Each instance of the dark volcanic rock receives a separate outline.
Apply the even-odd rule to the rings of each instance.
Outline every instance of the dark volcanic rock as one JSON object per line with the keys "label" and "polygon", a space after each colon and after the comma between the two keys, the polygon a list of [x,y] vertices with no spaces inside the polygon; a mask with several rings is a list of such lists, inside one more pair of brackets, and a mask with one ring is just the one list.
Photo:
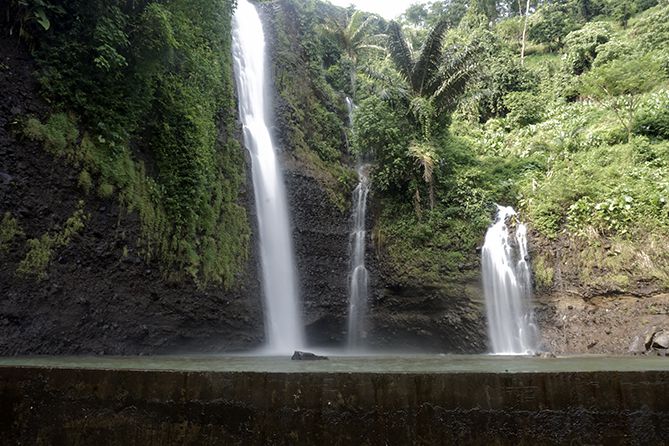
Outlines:
{"label": "dark volcanic rock", "polygon": [[330,359],[326,356],[317,355],[311,352],[305,352],[296,350],[293,355],[292,354],[291,360],[325,360]]}
{"label": "dark volcanic rock", "polygon": [[293,237],[298,278],[306,326],[308,343],[318,345],[336,345],[344,342],[348,303],[348,293],[347,278],[349,265],[348,256],[348,242],[349,220],[347,214],[338,210],[331,202],[323,188],[316,179],[307,175],[297,165],[289,165],[286,173],[286,182],[293,224]]}
{"label": "dark volcanic rock", "polygon": [[[78,171],[61,159],[55,159],[37,144],[21,138],[14,111],[20,110],[44,120],[49,110],[38,98],[32,59],[15,39],[0,38],[0,89],[3,93],[0,110],[0,216],[9,211],[18,220],[26,236],[16,239],[7,253],[0,256],[0,354],[129,354],[180,351],[226,351],[243,349],[258,345],[263,339],[263,323],[255,252],[250,258],[235,287],[229,291],[216,287],[200,290],[190,281],[170,282],[155,261],[145,262],[139,245],[140,224],[136,215],[122,212],[115,201],[84,195],[77,185]],[[76,209],[79,200],[85,200],[84,210],[90,217],[84,229],[69,245],[55,252],[44,281],[17,278],[15,272],[18,264],[27,252],[25,239],[36,238],[62,224]],[[250,183],[240,200],[252,214],[252,190]]]}

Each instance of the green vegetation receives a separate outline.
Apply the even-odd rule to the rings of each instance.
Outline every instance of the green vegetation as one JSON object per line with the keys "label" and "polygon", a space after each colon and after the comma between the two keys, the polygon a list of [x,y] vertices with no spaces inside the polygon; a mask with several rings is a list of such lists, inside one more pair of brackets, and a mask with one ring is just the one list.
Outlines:
{"label": "green vegetation", "polygon": [[83,202],[80,200],[78,209],[67,220],[60,231],[53,233],[49,233],[43,234],[39,239],[29,239],[27,242],[29,248],[25,257],[19,264],[17,270],[17,274],[23,277],[34,277],[39,280],[44,280],[47,276],[47,269],[57,249],[67,246],[71,241],[75,234],[79,233],[83,228],[88,217],[83,210]]}
{"label": "green vegetation", "polygon": [[58,110],[43,123],[31,116],[25,120],[23,130],[28,138],[42,142],[46,150],[71,162],[80,172],[78,183],[85,193],[95,190],[100,197],[118,200],[126,212],[138,212],[142,227],[142,246],[146,258],[157,257],[165,266],[165,272],[177,278],[190,277],[203,286],[211,282],[230,286],[248,255],[249,230],[246,212],[237,200],[245,171],[242,149],[234,138],[235,110],[232,81],[230,20],[235,1],[228,0],[104,2],[49,0],[12,1],[0,10],[8,18],[9,32],[20,26],[25,40],[30,42],[39,66],[38,74],[45,98]]}
{"label": "green vegetation", "polygon": [[[289,148],[294,161],[325,188],[333,204],[345,210],[355,176],[349,167],[355,157],[374,160],[372,179],[379,207],[373,235],[379,253],[398,281],[470,280],[478,267],[478,247],[497,203],[514,206],[532,230],[536,286],[548,289],[567,276],[579,285],[608,290],[627,290],[642,282],[669,287],[667,247],[669,235],[669,6],[665,0],[532,0],[529,4],[512,0],[454,0],[412,5],[396,23],[349,8],[344,10],[315,0],[286,0],[269,9],[268,40],[274,44],[273,60],[279,144]],[[235,140],[230,51],[230,17],[234,2],[224,0],[113,2],[13,1],[6,8],[9,29],[19,29],[34,49],[45,96],[58,111],[43,122],[28,116],[23,125],[25,137],[42,142],[46,150],[74,164],[82,192],[118,200],[127,212],[137,212],[142,222],[142,243],[147,257],[160,257],[170,274],[190,276],[199,283],[220,282],[229,286],[247,255],[249,232],[246,214],[236,201],[244,174],[241,148]],[[348,130],[344,96],[355,97],[354,132]],[[41,241],[31,263],[53,248]]]}
{"label": "green vegetation", "polygon": [[[347,120],[344,91],[352,95],[351,75],[355,72],[355,59],[359,53],[370,50],[366,38],[355,30],[373,32],[372,23],[359,14],[353,16],[354,26],[343,25],[342,11],[338,8],[312,0],[283,2],[282,7],[275,9],[269,36],[276,45],[274,65],[276,69],[274,81],[278,95],[276,120],[280,129],[279,144],[290,148],[293,155],[308,173],[317,179],[328,195],[333,205],[344,211],[350,199],[350,192],[355,181],[355,173],[346,164],[347,159],[346,134]],[[334,86],[341,89],[338,94]]]}
{"label": "green vegetation", "polygon": [[[520,8],[498,1],[496,17],[484,3],[471,2],[457,24],[448,21],[448,2],[437,2],[429,7],[412,6],[401,23],[392,23],[386,28],[391,65],[382,55],[369,59],[358,75],[359,106],[355,121],[354,149],[374,155],[373,185],[380,196],[382,210],[374,234],[377,245],[399,281],[413,280],[431,283],[468,277],[477,263],[476,248],[490,222],[495,203],[514,205],[531,227],[536,245],[535,280],[538,287],[549,288],[555,283],[557,268],[576,274],[577,285],[623,290],[636,286],[636,280],[666,287],[667,254],[652,247],[669,242],[669,192],[666,174],[669,152],[667,133],[669,118],[669,58],[668,5],[654,6],[653,2],[627,2],[626,19],[615,3],[574,1],[540,4],[530,12],[525,57],[521,62],[522,22],[517,15]],[[442,108],[435,102],[439,81],[430,79],[431,73],[460,81],[456,90],[442,89],[451,106]],[[435,56],[424,69],[415,61],[432,51]]]}
{"label": "green vegetation", "polygon": [[7,211],[0,222],[0,254],[6,253],[15,237],[24,235],[24,234],[17,220]]}

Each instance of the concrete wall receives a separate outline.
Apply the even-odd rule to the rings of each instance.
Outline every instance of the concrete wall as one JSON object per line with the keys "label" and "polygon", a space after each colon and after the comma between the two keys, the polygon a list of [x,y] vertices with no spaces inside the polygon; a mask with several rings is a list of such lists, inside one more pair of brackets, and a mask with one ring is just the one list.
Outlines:
{"label": "concrete wall", "polygon": [[189,372],[0,367],[0,444],[99,445],[158,445],[213,444],[238,445],[308,445],[501,444],[526,445],[549,444],[665,444],[669,439],[669,372],[617,372],[500,374],[480,373],[421,374],[313,373]]}

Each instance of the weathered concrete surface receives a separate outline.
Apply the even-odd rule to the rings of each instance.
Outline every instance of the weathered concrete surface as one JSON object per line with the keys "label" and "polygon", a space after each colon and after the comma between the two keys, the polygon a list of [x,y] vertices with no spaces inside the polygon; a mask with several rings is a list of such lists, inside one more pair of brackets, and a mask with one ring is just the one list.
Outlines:
{"label": "weathered concrete surface", "polygon": [[669,436],[669,371],[549,373],[287,373],[109,370],[0,367],[0,440],[1,444],[100,445],[159,445],[212,444],[239,445],[328,445],[479,444],[483,445],[594,444],[666,444]]}

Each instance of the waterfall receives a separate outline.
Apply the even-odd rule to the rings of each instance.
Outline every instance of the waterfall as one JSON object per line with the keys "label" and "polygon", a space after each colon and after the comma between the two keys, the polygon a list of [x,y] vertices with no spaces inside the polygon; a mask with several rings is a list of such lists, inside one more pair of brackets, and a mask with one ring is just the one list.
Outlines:
{"label": "waterfall", "polygon": [[353,113],[355,106],[352,99],[351,98],[347,96],[345,99],[346,104],[348,113],[349,127],[353,128]]}
{"label": "waterfall", "polygon": [[[368,283],[368,272],[365,266],[366,230],[366,216],[367,198],[369,191],[369,182],[367,174],[368,165],[360,164],[357,170],[359,182],[353,193],[353,212],[352,216],[353,224],[350,240],[351,259],[349,281],[348,348],[359,348],[365,335],[365,323],[367,315]],[[346,97],[346,102],[350,126],[353,126],[353,114],[355,106],[351,98]]]}
{"label": "waterfall", "polygon": [[296,278],[286,199],[281,170],[277,160],[276,151],[268,127],[266,111],[270,109],[265,102],[269,95],[266,85],[268,80],[265,75],[265,43],[262,24],[256,9],[248,0],[239,0],[233,20],[233,57],[238,95],[240,119],[243,125],[244,141],[252,160],[252,173],[259,233],[260,249],[263,283],[266,339],[268,350],[275,353],[289,352],[304,345],[303,325],[299,314]]}
{"label": "waterfall", "polygon": [[353,229],[351,235],[351,267],[349,293],[348,344],[350,348],[360,347],[365,331],[365,324],[367,313],[368,285],[368,272],[365,266],[366,228],[365,229],[367,198],[369,190],[369,183],[366,171],[368,166],[363,164],[357,170],[359,182],[353,193]]}
{"label": "waterfall", "polygon": [[528,261],[527,238],[527,230],[524,224],[517,222],[515,234],[511,238],[507,221],[516,216],[516,212],[510,207],[497,206],[498,210],[495,222],[487,231],[482,252],[482,272],[488,324],[488,330],[493,353],[500,354],[529,354],[536,350],[537,331],[530,308],[531,292],[531,278]]}

